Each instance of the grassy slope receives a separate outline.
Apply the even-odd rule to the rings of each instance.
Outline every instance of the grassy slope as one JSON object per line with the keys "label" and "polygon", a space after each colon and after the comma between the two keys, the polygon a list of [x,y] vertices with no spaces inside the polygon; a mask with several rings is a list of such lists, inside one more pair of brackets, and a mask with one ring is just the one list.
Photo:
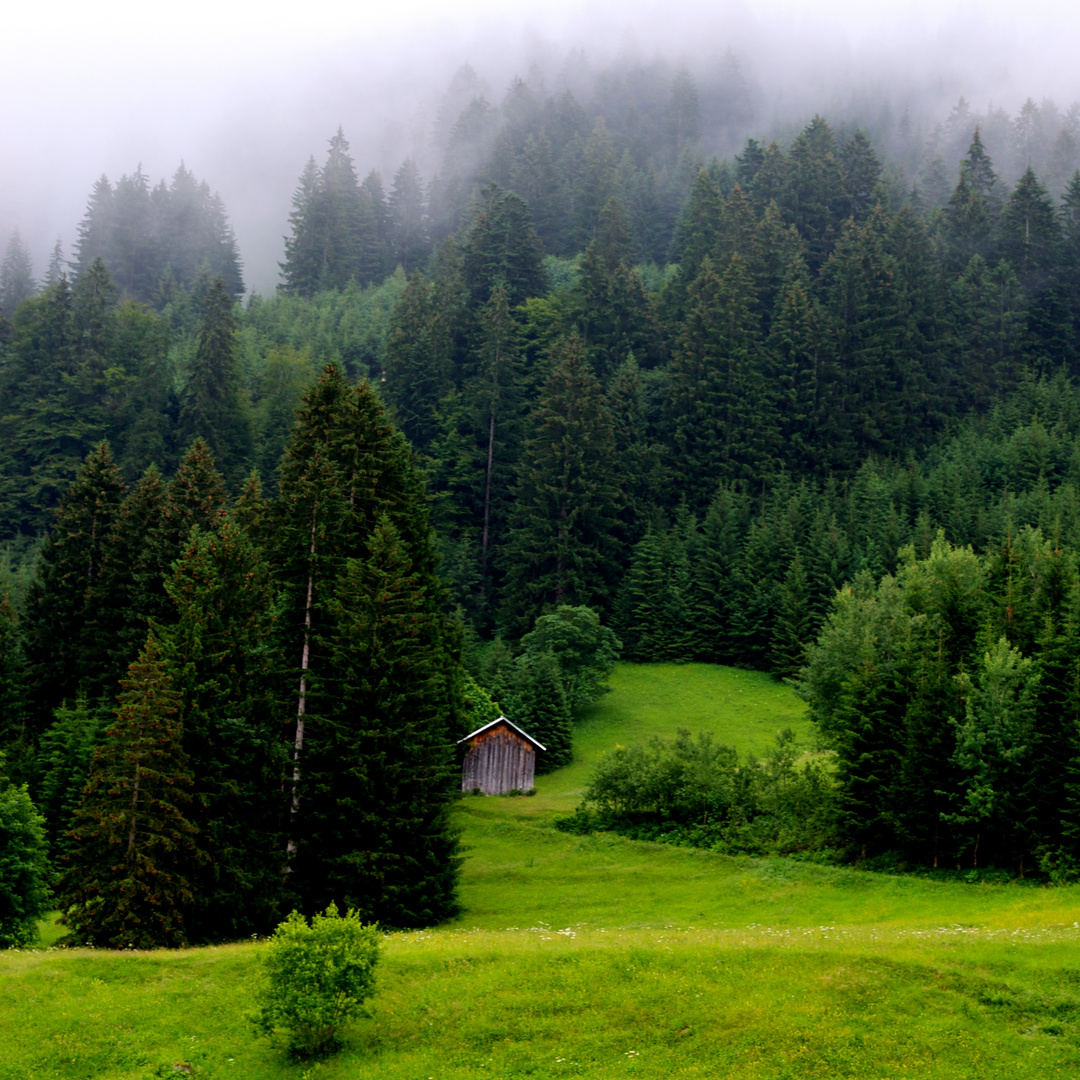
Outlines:
{"label": "grassy slope", "polygon": [[569,767],[537,779],[537,795],[520,813],[570,812],[578,802],[597,757],[618,743],[629,744],[657,736],[672,738],[679,728],[712,732],[719,742],[738,747],[741,752],[763,754],[773,743],[777,732],[787,726],[809,739],[809,729],[804,706],[787,687],[762,673],[701,664],[618,665],[611,682],[611,692],[587,710],[576,725],[574,741],[575,761]]}
{"label": "grassy slope", "polygon": [[775,860],[736,859],[606,837],[577,838],[553,832],[544,819],[573,806],[592,759],[610,744],[684,727],[713,729],[723,739],[760,752],[783,723],[800,728],[800,708],[786,689],[752,674],[700,667],[622,667],[611,694],[582,723],[577,751],[584,762],[540,781],[535,799],[463,799],[458,814],[468,851],[463,883],[464,916],[453,927],[389,937],[372,1018],[353,1025],[345,1053],[323,1065],[296,1066],[247,1032],[242,1017],[255,975],[256,944],[145,955],[43,951],[0,954],[0,1077],[132,1078],[174,1074],[173,1062],[188,1062],[205,1078],[327,1078],[615,1077],[856,1078],[1076,1077],[1080,1070],[1080,889],[1038,889],[893,878]]}

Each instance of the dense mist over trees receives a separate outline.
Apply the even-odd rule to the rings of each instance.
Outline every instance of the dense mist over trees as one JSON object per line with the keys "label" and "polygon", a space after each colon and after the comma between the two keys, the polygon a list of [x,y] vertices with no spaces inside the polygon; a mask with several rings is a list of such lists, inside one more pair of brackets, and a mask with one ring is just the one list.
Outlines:
{"label": "dense mist over trees", "polygon": [[506,709],[566,764],[580,695],[571,661],[587,639],[608,658],[725,663],[760,669],[800,685],[834,763],[812,784],[833,856],[992,861],[1068,876],[1080,870],[1076,629],[1080,587],[1080,109],[1028,99],[1014,116],[960,102],[940,116],[885,110],[881,94],[826,114],[767,116],[765,87],[730,53],[704,71],[660,59],[526,68],[497,95],[476,68],[460,67],[407,151],[388,165],[356,150],[343,123],[295,161],[277,288],[246,295],[230,206],[184,165],[155,185],[141,169],[93,184],[69,260],[60,243],[39,275],[20,232],[11,234],[0,269],[0,657],[7,700],[0,729],[9,772],[43,808],[62,902],[81,941],[174,944],[261,932],[294,903],[311,912],[341,902],[394,926],[429,925],[456,911],[457,845],[447,819],[457,738]]}

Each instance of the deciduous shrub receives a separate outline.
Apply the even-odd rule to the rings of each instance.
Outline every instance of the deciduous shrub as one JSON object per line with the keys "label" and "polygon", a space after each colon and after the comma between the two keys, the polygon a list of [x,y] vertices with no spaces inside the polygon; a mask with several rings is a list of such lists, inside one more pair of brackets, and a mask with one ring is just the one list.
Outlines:
{"label": "deciduous shrub", "polygon": [[740,763],[735,749],[715,743],[709,734],[680,730],[673,741],[654,739],[648,743],[616,748],[598,760],[583,801],[572,817],[555,822],[561,830],[580,833],[607,828],[638,839],[662,841],[734,853],[822,856],[835,846],[835,785],[826,767],[815,761],[802,761],[790,729],[779,732],[776,745],[761,761],[751,757]]}
{"label": "deciduous shrub", "polygon": [[0,948],[32,944],[36,936],[36,922],[47,910],[48,890],[46,883],[48,868],[43,818],[36,811],[25,786],[15,787],[0,772]]}
{"label": "deciduous shrub", "polygon": [[349,910],[343,917],[332,903],[323,914],[316,914],[310,923],[296,910],[274,931],[265,961],[266,981],[260,992],[254,1022],[259,1031],[271,1037],[279,1029],[286,1032],[289,1052],[298,1057],[322,1056],[340,1048],[339,1031],[350,1018],[362,1011],[364,1002],[373,995],[375,969],[379,956],[379,932],[376,926],[363,924],[357,911]]}

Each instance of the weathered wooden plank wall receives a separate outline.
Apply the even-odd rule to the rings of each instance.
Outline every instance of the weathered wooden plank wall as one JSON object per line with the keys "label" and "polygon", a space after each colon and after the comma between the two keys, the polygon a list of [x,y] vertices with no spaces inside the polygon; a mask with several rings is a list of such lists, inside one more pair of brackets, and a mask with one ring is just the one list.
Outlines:
{"label": "weathered wooden plank wall", "polygon": [[515,789],[529,791],[534,785],[536,751],[529,743],[504,727],[498,727],[478,736],[473,741],[463,764],[462,791],[472,791],[478,788],[484,795],[500,795]]}

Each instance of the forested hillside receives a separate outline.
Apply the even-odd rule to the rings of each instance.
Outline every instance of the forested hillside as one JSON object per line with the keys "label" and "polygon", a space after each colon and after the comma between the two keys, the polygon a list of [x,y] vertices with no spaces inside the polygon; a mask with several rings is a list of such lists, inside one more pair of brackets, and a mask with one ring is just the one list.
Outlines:
{"label": "forested hillside", "polygon": [[[357,165],[341,128],[297,181],[277,295],[247,297],[225,207],[184,167],[153,188],[141,171],[94,185],[71,264],[58,252],[39,291],[17,235],[0,272],[0,534],[6,542],[0,632],[7,767],[43,808],[73,927],[90,940],[215,940],[267,926],[288,902],[312,909],[343,898],[393,925],[429,924],[454,910],[455,843],[444,818],[453,782],[451,743],[502,705],[566,755],[574,694],[557,649],[520,643],[552,612],[629,659],[722,661],[801,678],[825,744],[838,752],[838,850],[1075,866],[1080,828],[1080,577],[1080,111],[1027,103],[1016,120],[959,107],[919,144],[904,123],[874,132],[818,116],[784,140],[753,139],[721,158],[749,91],[732,66],[701,94],[687,71],[598,76],[587,102],[517,79],[496,108],[460,73],[437,120],[443,166],[429,178],[408,158],[389,182]],[[99,899],[141,873],[142,906],[127,925],[101,925]],[[117,802],[142,792],[146,814],[124,816]]]}

